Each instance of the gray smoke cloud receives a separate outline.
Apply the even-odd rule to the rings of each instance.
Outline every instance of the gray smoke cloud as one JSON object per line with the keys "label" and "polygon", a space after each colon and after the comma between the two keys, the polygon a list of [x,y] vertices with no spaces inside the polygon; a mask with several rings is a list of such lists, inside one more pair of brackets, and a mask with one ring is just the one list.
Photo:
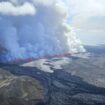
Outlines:
{"label": "gray smoke cloud", "polygon": [[57,0],[45,0],[47,1],[39,0],[2,0],[0,3],[0,50],[1,60],[7,60],[9,61],[17,59],[36,58],[46,56],[44,55],[49,55],[60,54],[69,53],[84,52],[85,50],[82,45],[81,40],[77,39],[74,31],[67,22],[67,19],[69,15],[68,12],[67,7],[63,1]]}

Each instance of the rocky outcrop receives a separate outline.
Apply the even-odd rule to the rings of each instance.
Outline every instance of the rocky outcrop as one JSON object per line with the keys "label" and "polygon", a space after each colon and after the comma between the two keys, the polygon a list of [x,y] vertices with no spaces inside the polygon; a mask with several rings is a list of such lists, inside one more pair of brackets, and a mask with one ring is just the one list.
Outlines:
{"label": "rocky outcrop", "polygon": [[35,104],[34,105],[44,100],[44,93],[43,88],[40,84],[39,81],[27,76],[15,76],[13,75],[9,72],[2,69],[0,69],[0,105],[31,105]]}

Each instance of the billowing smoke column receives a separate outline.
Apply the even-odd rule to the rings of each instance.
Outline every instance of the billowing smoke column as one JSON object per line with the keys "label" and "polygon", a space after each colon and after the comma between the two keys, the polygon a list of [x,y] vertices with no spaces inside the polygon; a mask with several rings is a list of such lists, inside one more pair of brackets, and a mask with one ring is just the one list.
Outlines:
{"label": "billowing smoke column", "polygon": [[64,3],[58,0],[1,0],[0,3],[0,59],[9,61],[17,59],[36,58],[45,56],[46,55],[62,54],[67,53],[83,52],[85,51],[82,45],[81,44],[80,40],[77,39],[73,30],[67,23],[68,14],[67,9]]}

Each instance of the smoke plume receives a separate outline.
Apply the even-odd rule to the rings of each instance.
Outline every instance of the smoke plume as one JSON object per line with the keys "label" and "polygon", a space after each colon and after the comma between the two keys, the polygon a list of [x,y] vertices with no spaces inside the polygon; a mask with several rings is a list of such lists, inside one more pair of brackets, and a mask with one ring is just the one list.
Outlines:
{"label": "smoke plume", "polygon": [[0,3],[0,59],[3,60],[7,60],[9,61],[17,59],[36,58],[46,56],[44,55],[49,55],[60,54],[69,53],[84,52],[85,50],[82,45],[79,39],[76,38],[74,30],[69,25],[67,22],[67,19],[69,16],[68,12],[67,7],[62,1],[58,0],[10,0],[2,0]]}

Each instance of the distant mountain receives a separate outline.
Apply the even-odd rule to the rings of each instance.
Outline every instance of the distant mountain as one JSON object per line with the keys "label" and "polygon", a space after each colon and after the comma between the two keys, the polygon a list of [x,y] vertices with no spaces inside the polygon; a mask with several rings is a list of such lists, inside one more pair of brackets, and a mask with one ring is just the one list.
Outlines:
{"label": "distant mountain", "polygon": [[86,45],[84,46],[88,52],[96,54],[105,54],[105,44],[102,44],[98,45],[94,46],[96,45]]}

